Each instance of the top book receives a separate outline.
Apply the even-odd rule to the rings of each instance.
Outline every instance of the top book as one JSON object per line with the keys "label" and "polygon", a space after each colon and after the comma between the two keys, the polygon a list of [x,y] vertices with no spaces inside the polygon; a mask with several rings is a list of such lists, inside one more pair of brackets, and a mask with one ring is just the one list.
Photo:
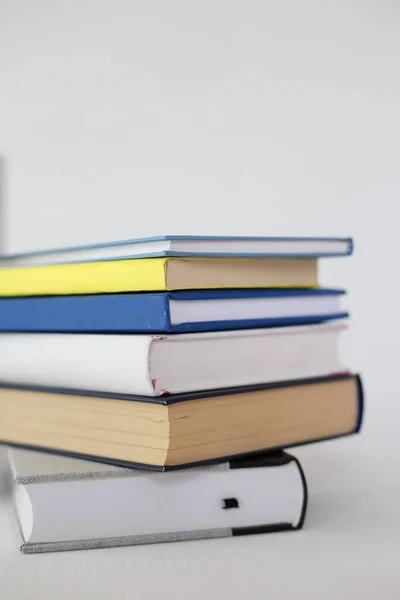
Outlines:
{"label": "top book", "polygon": [[175,236],[148,237],[109,243],[43,250],[27,253],[4,255],[0,257],[0,266],[5,267],[100,261],[152,257],[295,257],[308,257],[312,258],[341,256],[350,255],[353,250],[353,242],[351,238],[317,237],[245,237],[223,236]]}

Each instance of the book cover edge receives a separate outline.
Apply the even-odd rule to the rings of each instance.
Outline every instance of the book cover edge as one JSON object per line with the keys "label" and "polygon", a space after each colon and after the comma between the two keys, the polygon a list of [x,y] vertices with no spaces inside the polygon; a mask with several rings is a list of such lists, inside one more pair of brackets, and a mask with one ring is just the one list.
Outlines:
{"label": "book cover edge", "polygon": [[317,438],[312,438],[298,442],[259,449],[252,451],[188,463],[182,463],[174,465],[167,465],[163,466],[111,459],[104,457],[89,455],[43,447],[13,443],[6,441],[0,441],[0,445],[12,447],[74,458],[122,467],[129,468],[142,469],[150,471],[165,472],[179,471],[203,465],[209,465],[229,462],[235,459],[248,457],[257,455],[300,447],[315,443],[320,443],[351,436],[359,432],[355,430]]}
{"label": "book cover edge", "polygon": [[12,253],[7,254],[1,253],[0,260],[21,259],[25,257],[64,253],[77,251],[94,250],[98,248],[121,247],[133,244],[149,243],[167,241],[187,241],[194,240],[223,241],[281,241],[285,242],[289,241],[304,242],[316,241],[319,242],[345,242],[349,245],[346,253],[340,253],[340,255],[351,254],[353,247],[353,237],[327,236],[328,237],[317,236],[226,236],[166,235],[161,236],[154,236],[99,243],[41,249],[32,251]]}
{"label": "book cover edge", "polygon": [[170,395],[158,396],[147,396],[105,392],[94,390],[83,390],[59,387],[41,386],[19,384],[15,382],[10,382],[0,381],[0,389],[9,389],[25,391],[68,395],[110,399],[152,403],[167,406],[180,402],[210,398],[221,396],[236,395],[243,393],[248,393],[272,389],[309,385],[334,381],[358,378],[356,373],[344,372],[309,378],[296,379],[258,384],[216,389]]}

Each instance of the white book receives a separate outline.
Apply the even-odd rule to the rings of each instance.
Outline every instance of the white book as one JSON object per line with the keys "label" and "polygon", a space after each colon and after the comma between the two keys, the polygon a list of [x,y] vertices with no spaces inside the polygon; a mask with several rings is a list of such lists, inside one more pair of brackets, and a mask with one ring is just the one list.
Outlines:
{"label": "white book", "polygon": [[342,256],[351,254],[353,250],[353,242],[351,238],[329,237],[292,237],[192,236],[168,235],[150,238],[142,238],[99,244],[95,244],[71,247],[41,250],[19,254],[3,255],[0,259],[0,266],[30,266],[46,264],[54,264],[66,262],[78,262],[112,260],[143,257],[170,256],[232,256],[249,257],[254,256],[303,257]]}
{"label": "white book", "polygon": [[298,529],[302,526],[306,512],[307,496],[306,482],[299,462],[288,454],[281,452],[235,460],[221,464],[198,467],[170,473],[160,473],[144,470],[127,469],[53,455],[13,449],[9,451],[10,463],[10,488],[23,540],[21,548],[26,553],[70,550],[224,537]]}
{"label": "white book", "polygon": [[10,383],[35,386],[149,396],[181,393],[320,377],[346,371],[339,358],[339,336],[347,327],[345,320],[304,326],[170,335],[119,335],[6,333],[0,334],[0,380]]}

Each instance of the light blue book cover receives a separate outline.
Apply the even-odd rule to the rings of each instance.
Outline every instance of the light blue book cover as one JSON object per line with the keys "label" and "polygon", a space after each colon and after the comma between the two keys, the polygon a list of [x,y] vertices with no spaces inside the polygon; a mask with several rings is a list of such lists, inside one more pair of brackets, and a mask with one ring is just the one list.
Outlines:
{"label": "light blue book cover", "polygon": [[169,235],[156,237],[142,238],[64,248],[47,249],[26,253],[4,255],[0,257],[0,266],[36,265],[69,262],[79,262],[128,259],[132,258],[181,256],[182,257],[295,257],[307,257],[311,258],[345,256],[353,253],[353,238],[329,237],[265,237],[235,236],[189,236]]}

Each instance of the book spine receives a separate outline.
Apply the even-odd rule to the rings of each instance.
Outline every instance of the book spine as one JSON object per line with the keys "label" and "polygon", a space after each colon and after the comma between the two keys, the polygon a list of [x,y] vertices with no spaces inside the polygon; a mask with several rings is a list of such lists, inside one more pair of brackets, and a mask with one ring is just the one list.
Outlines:
{"label": "book spine", "polygon": [[119,294],[63,296],[32,298],[6,298],[0,299],[0,331],[7,332],[93,332],[97,333],[106,332],[166,332],[170,330],[169,307],[167,295],[163,293],[146,293],[142,294]]}
{"label": "book spine", "polygon": [[166,290],[165,265],[167,258],[154,258],[152,259],[142,259],[49,265],[29,267],[5,268],[0,268],[0,296],[34,296],[88,294],[115,293],[120,292]]}
{"label": "book spine", "polygon": [[126,393],[133,392],[146,396],[154,396],[155,392],[150,373],[149,354],[154,337],[149,335],[126,336],[122,335],[74,335],[54,333],[46,334],[19,333],[0,335],[0,372],[3,380],[36,386],[51,386],[61,388],[78,388],[86,390],[96,387],[104,392],[117,392]]}

